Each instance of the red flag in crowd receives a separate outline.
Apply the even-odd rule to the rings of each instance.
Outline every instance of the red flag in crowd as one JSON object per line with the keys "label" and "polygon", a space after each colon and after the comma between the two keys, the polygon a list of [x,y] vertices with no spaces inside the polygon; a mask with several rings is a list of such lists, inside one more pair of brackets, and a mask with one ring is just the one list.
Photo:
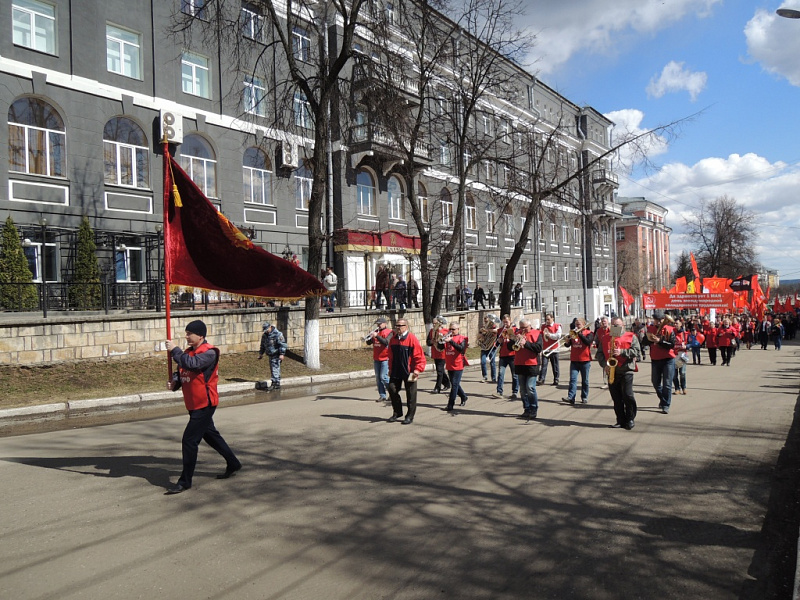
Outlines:
{"label": "red flag in crowd", "polygon": [[685,276],[676,279],[675,290],[677,293],[687,293],[687,281]]}
{"label": "red flag in crowd", "polygon": [[700,283],[701,278],[699,272],[697,264],[693,253],[690,253],[690,259],[693,273],[695,277],[695,293],[702,293],[704,287]]}
{"label": "red flag in crowd", "polygon": [[620,292],[623,300],[623,304],[627,314],[630,314],[630,308],[634,301],[634,298],[621,286],[619,286]]}
{"label": "red flag in crowd", "polygon": [[326,293],[324,286],[318,279],[299,267],[256,246],[207,199],[191,179],[171,157],[167,156],[165,162],[166,213],[165,218],[166,279],[169,284],[223,291],[239,295],[289,300],[293,300]]}
{"label": "red flag in crowd", "polygon": [[726,291],[730,291],[729,284],[730,280],[728,278],[720,277],[707,277],[703,279],[703,287],[708,290],[709,293],[721,293]]}

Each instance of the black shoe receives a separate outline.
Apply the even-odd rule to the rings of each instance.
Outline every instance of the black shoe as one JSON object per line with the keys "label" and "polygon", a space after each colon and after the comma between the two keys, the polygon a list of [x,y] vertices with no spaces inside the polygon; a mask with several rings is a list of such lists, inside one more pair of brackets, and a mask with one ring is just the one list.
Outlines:
{"label": "black shoe", "polygon": [[454,407],[449,405],[447,407],[443,409],[446,412],[452,412],[454,409]]}
{"label": "black shoe", "polygon": [[469,397],[466,397],[461,401],[460,406],[462,406],[462,407],[466,405],[468,398]]}
{"label": "black shoe", "polygon": [[537,411],[531,411],[529,414],[529,419],[534,420],[537,418]]}
{"label": "black shoe", "polygon": [[174,495],[179,494],[191,488],[190,487],[186,487],[181,484],[176,484],[176,485],[166,490],[165,495]]}
{"label": "black shoe", "polygon": [[557,378],[556,381],[555,379],[552,385],[555,386],[559,385],[559,382]]}
{"label": "black shoe", "polygon": [[442,393],[441,392],[441,390],[436,388],[434,388],[431,393],[436,394]]}
{"label": "black shoe", "polygon": [[227,479],[231,477],[243,467],[240,463],[237,467],[227,467],[224,473],[217,475],[217,479]]}
{"label": "black shoe", "polygon": [[388,419],[388,423],[389,421],[390,423],[398,421],[398,419],[402,417],[402,415],[394,415]]}
{"label": "black shoe", "polygon": [[635,424],[633,419],[631,419],[627,424],[625,427],[627,430],[631,430],[634,428]]}
{"label": "black shoe", "polygon": [[442,392],[445,392],[449,390],[450,388],[450,386],[448,385],[446,386],[444,386],[441,388]]}
{"label": "black shoe", "polygon": [[540,379],[537,380],[537,385],[544,385],[545,381]]}
{"label": "black shoe", "polygon": [[524,411],[524,412],[516,418],[527,419],[531,418],[530,417],[530,415],[529,411]]}
{"label": "black shoe", "polygon": [[406,417],[401,423],[405,425],[413,423],[413,419]]}
{"label": "black shoe", "polygon": [[562,402],[565,402],[570,404],[573,405],[575,404],[575,399],[563,398],[562,397]]}

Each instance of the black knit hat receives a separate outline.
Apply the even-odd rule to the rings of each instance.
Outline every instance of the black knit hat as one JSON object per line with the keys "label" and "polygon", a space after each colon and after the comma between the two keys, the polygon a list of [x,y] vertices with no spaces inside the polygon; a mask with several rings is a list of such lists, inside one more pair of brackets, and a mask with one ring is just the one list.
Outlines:
{"label": "black knit hat", "polygon": [[205,338],[207,333],[207,328],[205,324],[202,320],[194,320],[186,325],[185,331],[192,333]]}

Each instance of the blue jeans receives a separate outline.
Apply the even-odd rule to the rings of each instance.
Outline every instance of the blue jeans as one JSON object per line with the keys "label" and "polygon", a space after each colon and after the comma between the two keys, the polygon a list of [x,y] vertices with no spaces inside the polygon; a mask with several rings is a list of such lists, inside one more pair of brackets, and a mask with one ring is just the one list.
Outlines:
{"label": "blue jeans", "polygon": [[675,363],[674,358],[669,358],[652,361],[651,374],[651,381],[659,399],[659,407],[665,407],[669,408],[671,404],[672,387],[675,371]]}
{"label": "blue jeans", "polygon": [[374,360],[374,370],[380,399],[387,400],[387,388],[389,381],[389,377],[388,360],[382,361]]}
{"label": "blue jeans", "polygon": [[538,375],[530,374],[529,370],[523,367],[518,369],[518,377],[522,399],[523,407],[525,412],[535,415],[538,411],[538,399],[536,386]]}
{"label": "blue jeans", "polygon": [[589,390],[589,374],[591,361],[585,361],[581,362],[575,361],[570,361],[570,378],[567,399],[571,401],[575,400],[577,392],[577,383],[579,372],[581,376],[581,401],[587,401]]}
{"label": "blue jeans", "polygon": [[693,361],[693,364],[701,364],[701,355],[700,351],[702,347],[699,346],[691,348]]}
{"label": "blue jeans", "polygon": [[505,371],[507,366],[510,368],[512,375],[512,393],[515,394],[519,392],[519,379],[515,372],[514,361],[514,356],[501,356],[499,359],[499,364],[497,382],[497,393],[502,395],[503,391]]}
{"label": "blue jeans", "polygon": [[491,368],[490,367],[492,381],[497,380],[497,367],[495,359],[497,348],[493,347],[490,351],[481,351],[481,368],[482,376],[485,380],[487,377],[487,362],[490,362]]}
{"label": "blue jeans", "polygon": [[323,299],[324,305],[328,312],[333,312],[336,306],[336,292],[332,292],[329,296],[324,296]]}
{"label": "blue jeans", "polygon": [[451,409],[454,407],[455,400],[457,395],[463,402],[466,402],[467,397],[460,384],[463,374],[463,370],[453,371],[448,370],[447,372],[449,376],[451,385],[449,394],[447,407]]}

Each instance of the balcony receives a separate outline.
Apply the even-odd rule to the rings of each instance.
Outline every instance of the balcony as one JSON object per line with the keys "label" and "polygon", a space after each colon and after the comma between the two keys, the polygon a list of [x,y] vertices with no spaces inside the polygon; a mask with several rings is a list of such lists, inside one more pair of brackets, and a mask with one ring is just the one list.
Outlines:
{"label": "balcony", "polygon": [[[349,144],[352,154],[366,153],[391,160],[405,160],[408,156],[409,144],[408,140],[399,141],[379,126],[366,124],[357,126],[351,129]],[[430,144],[418,142],[414,155],[416,161],[427,165],[432,163],[432,152]]]}
{"label": "balcony", "polygon": [[353,85],[355,90],[389,85],[400,92],[403,98],[408,104],[416,106],[420,104],[419,91],[419,82],[415,79],[406,76],[398,70],[391,72],[384,66],[375,63],[366,57],[358,59],[353,69]]}
{"label": "balcony", "polygon": [[599,169],[594,171],[593,170],[591,177],[593,185],[597,188],[606,187],[615,190],[619,188],[618,176],[610,170],[606,169]]}
{"label": "balcony", "polygon": [[597,200],[592,202],[592,214],[594,215],[615,218],[621,218],[622,214],[622,206],[612,201],[607,201]]}

